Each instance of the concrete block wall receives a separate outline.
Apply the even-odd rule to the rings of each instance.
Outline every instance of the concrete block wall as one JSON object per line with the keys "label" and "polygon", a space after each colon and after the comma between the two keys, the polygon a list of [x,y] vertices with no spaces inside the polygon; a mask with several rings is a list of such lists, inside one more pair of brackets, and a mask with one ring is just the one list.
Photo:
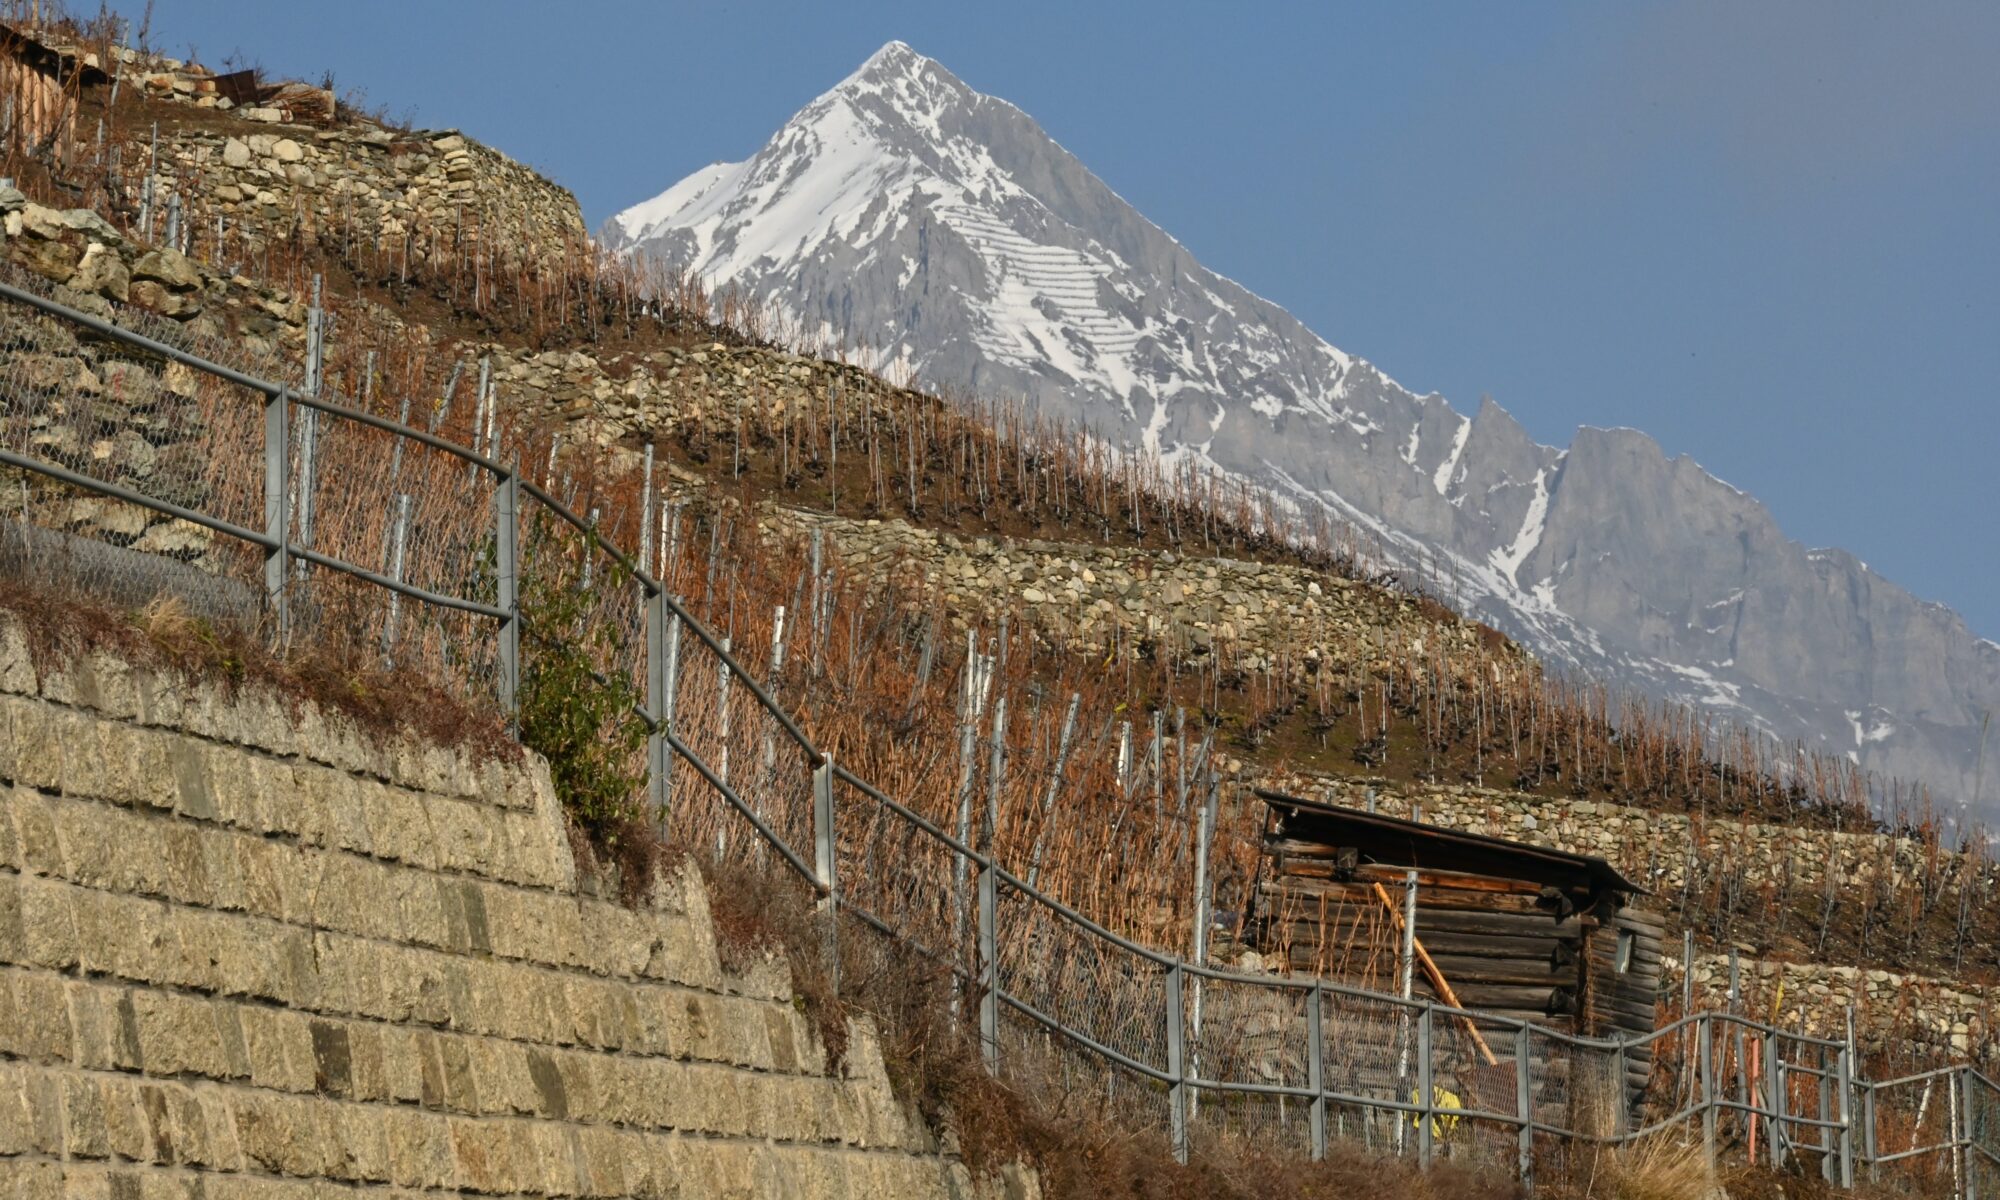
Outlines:
{"label": "concrete block wall", "polygon": [[720,968],[702,881],[685,871],[636,911],[583,893],[544,766],[490,761],[416,742],[369,739],[308,707],[141,669],[102,654],[40,672],[13,617],[0,614],[0,1197],[317,1197],[365,1190],[559,1197],[899,1197],[1032,1195],[1029,1175],[976,1180],[892,1093],[872,1031],[857,1024],[843,1069],[835,1071],[796,1006],[782,962],[738,979]]}

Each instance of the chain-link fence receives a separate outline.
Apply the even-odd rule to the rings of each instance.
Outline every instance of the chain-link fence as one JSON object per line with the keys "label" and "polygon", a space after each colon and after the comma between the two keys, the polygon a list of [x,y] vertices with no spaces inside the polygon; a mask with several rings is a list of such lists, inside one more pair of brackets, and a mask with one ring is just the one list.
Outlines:
{"label": "chain-link fence", "polygon": [[[677,521],[642,530],[640,559],[624,556],[554,474],[554,448],[528,444],[502,463],[489,395],[451,427],[449,383],[424,429],[369,412],[322,382],[311,392],[217,360],[246,361],[173,326],[120,312],[129,329],[73,309],[19,280],[0,284],[0,565],[112,593],[128,604],[170,594],[215,616],[254,617],[276,641],[361,637],[368,653],[423,669],[561,736],[572,705],[599,703],[612,719],[578,724],[613,787],[641,788],[682,840],[784,861],[820,895],[831,932],[843,916],[892,934],[954,973],[953,1017],[978,1038],[989,1067],[1087,1098],[1132,1125],[1166,1132],[1177,1152],[1239,1138],[1322,1157],[1335,1142],[1429,1162],[1502,1164],[1530,1180],[1573,1155],[1662,1136],[1698,1141],[1710,1158],[1816,1169],[1835,1184],[1895,1176],[1930,1194],[1993,1195],[2000,1181],[2000,1089],[1968,1066],[1873,1083],[1860,1076],[1853,1039],[1812,1038],[1725,1013],[1694,1013],[1631,1042],[1579,1037],[1514,1020],[1319,980],[1223,971],[1204,964],[1205,899],[1188,958],[1118,935],[1081,909],[1109,892],[1071,871],[1071,905],[1036,883],[1043,861],[1103,851],[1048,838],[1049,812],[1070,751],[1076,707],[1041,751],[1008,767],[1004,696],[992,700],[990,744],[979,745],[982,655],[967,654],[960,772],[938,763],[923,803],[899,800],[832,761],[792,714],[852,700],[823,664],[829,645],[866,640],[824,601],[817,546],[792,604],[754,644],[732,644],[734,589],[719,585],[714,547],[700,580],[697,556],[669,549]],[[1146,740],[1122,728],[1114,781],[1128,837],[1175,837],[1195,810],[1206,754],[1166,757],[1161,721]],[[1050,779],[1042,809],[999,816],[997,796],[1009,770]],[[1169,883],[1104,876],[1128,908],[1167,907]],[[990,755],[986,790],[966,763]]]}

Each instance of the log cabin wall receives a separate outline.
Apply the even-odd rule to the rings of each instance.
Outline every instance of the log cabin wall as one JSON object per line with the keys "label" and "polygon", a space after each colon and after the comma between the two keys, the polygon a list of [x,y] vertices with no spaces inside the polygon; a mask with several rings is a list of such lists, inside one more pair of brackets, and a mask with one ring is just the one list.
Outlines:
{"label": "log cabin wall", "polygon": [[[1585,986],[1585,939],[1596,920],[1544,896],[1539,885],[1479,876],[1418,872],[1416,935],[1461,1006],[1572,1030]],[[1405,869],[1384,865],[1340,866],[1323,847],[1296,845],[1275,850],[1258,897],[1259,937],[1294,972],[1315,974],[1383,991],[1395,991],[1401,949],[1400,910],[1404,901]],[[1447,1002],[1425,970],[1413,972],[1413,994]]]}
{"label": "log cabin wall", "polygon": [[[1607,909],[1591,932],[1582,1028],[1591,1035],[1637,1038],[1657,1028],[1657,1005],[1662,976],[1661,948],[1665,928],[1661,916],[1630,906]],[[1636,1098],[1650,1076],[1652,1049],[1650,1045],[1628,1051],[1625,1082],[1629,1098]]]}
{"label": "log cabin wall", "polygon": [[[1663,928],[1660,918],[1628,903],[1640,891],[1600,860],[1263,793],[1271,811],[1247,931],[1256,947],[1291,970],[1387,992],[1398,991],[1405,879],[1416,871],[1416,939],[1435,970],[1413,970],[1413,995],[1588,1036],[1641,1036],[1655,1029]],[[1642,1089],[1650,1072],[1650,1053],[1637,1049],[1625,1060],[1628,1100]]]}

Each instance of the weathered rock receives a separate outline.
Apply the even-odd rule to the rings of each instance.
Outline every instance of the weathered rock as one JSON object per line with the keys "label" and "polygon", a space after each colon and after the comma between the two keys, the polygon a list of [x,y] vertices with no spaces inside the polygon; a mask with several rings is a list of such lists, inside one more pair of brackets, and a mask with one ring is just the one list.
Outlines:
{"label": "weathered rock", "polygon": [[170,290],[157,281],[150,279],[139,279],[130,284],[129,295],[131,303],[166,316],[178,318],[191,315],[199,311],[200,305],[198,299],[186,292]]}
{"label": "weathered rock", "polygon": [[71,283],[74,287],[122,301],[129,297],[130,272],[118,253],[97,242],[92,242],[86,248]]}
{"label": "weathered rock", "polygon": [[193,263],[178,251],[168,248],[157,248],[147,252],[132,265],[131,274],[134,279],[155,281],[177,291],[186,291],[199,288],[202,283],[202,276]]}
{"label": "weathered rock", "polygon": [[125,240],[123,234],[93,210],[77,208],[64,210],[59,215],[60,221],[66,228],[80,232],[92,239],[114,246],[121,245]]}
{"label": "weathered rock", "polygon": [[55,282],[66,283],[75,275],[81,254],[78,248],[64,241],[35,236],[20,239],[14,252],[15,259],[29,270]]}

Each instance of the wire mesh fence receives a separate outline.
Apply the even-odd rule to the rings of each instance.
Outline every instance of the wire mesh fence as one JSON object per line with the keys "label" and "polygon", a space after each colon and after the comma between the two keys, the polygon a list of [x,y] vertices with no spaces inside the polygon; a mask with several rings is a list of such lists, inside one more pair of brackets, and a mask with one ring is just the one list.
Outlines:
{"label": "wire mesh fence", "polygon": [[[644,510],[637,562],[621,553],[545,444],[519,437],[503,463],[490,391],[453,412],[456,372],[418,427],[374,413],[321,378],[313,395],[221,360],[244,362],[187,330],[126,313],[135,329],[112,326],[9,282],[0,309],[0,475],[8,489],[0,561],[181,594],[197,575],[216,605],[254,611],[276,639],[363,636],[367,653],[456,681],[552,735],[594,738],[592,780],[556,780],[567,795],[645,793],[682,840],[782,860],[813,887],[827,910],[893,933],[955,976],[952,1018],[977,1036],[989,1063],[1170,1137],[1178,1153],[1223,1139],[1252,1139],[1321,1157],[1335,1141],[1420,1160],[1505,1164],[1531,1179],[1569,1155],[1657,1136],[1698,1139],[1710,1157],[1802,1164],[1843,1185],[1866,1173],[1961,1197],[1993,1194],[2000,1153],[2000,1090],[1968,1066],[1873,1083],[1860,1076],[1852,1039],[1811,1038],[1727,1013],[1695,1013],[1634,1041],[1600,1040],[1322,980],[1236,973],[1204,966],[1210,889],[1235,885],[1195,871],[1196,917],[1188,924],[1171,880],[1112,870],[1063,870],[1060,886],[1037,887],[1044,865],[1113,854],[1123,839],[1148,838],[1207,868],[1214,806],[1206,749],[1165,725],[1077,730],[1075,704],[1048,697],[1012,717],[983,675],[1007,648],[969,646],[958,682],[958,756],[905,768],[903,800],[834,763],[794,717],[860,702],[830,663],[862,660],[882,634],[829,602],[819,549],[790,551],[796,592],[765,620],[739,622],[740,605],[771,603],[770,581],[740,578],[715,536],[705,551],[684,541],[676,512]],[[1122,798],[1115,828],[1088,837],[1052,819],[1062,787],[1100,787]],[[997,796],[1024,781],[1049,799],[1002,822]],[[1132,912],[1144,945],[1085,916],[1097,904]],[[880,722],[914,721],[927,657],[905,711],[871,711]],[[1074,746],[1116,746],[1065,771]],[[610,719],[571,722],[581,704]]]}

